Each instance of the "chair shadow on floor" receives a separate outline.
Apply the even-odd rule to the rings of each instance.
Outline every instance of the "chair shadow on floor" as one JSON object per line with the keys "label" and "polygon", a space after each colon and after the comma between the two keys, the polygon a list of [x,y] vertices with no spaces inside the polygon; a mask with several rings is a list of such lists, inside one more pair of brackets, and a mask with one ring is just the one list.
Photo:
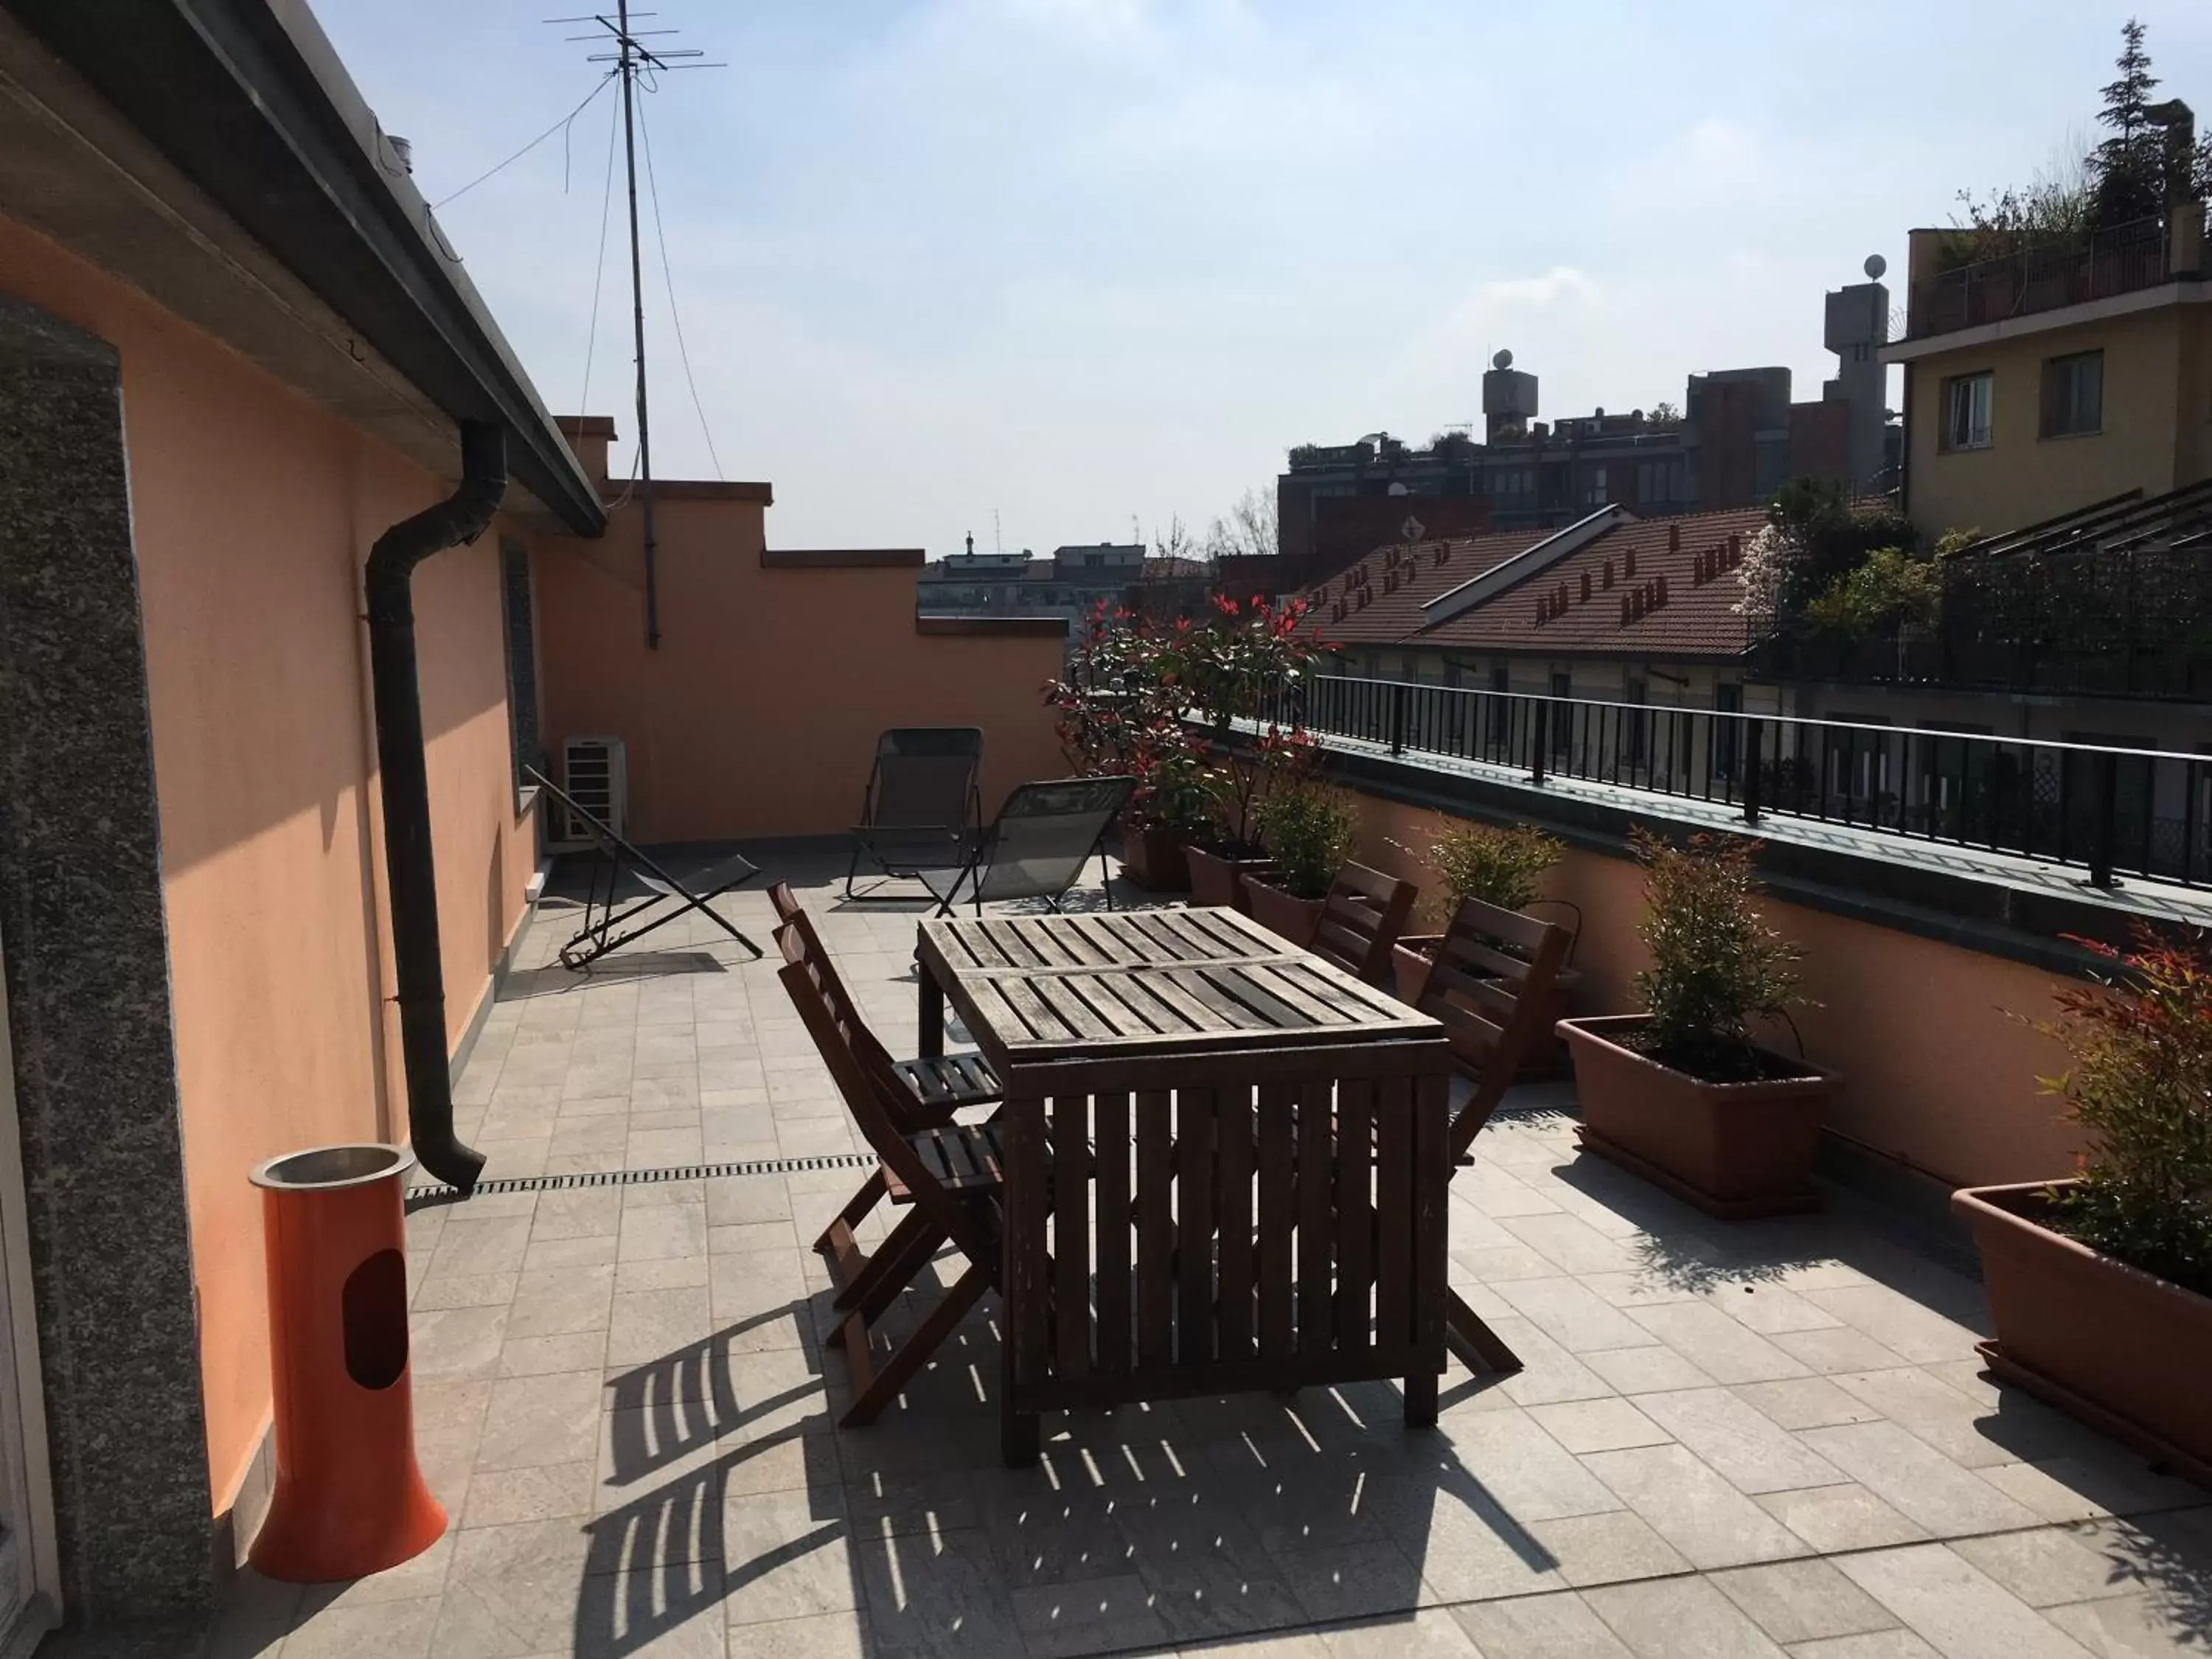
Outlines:
{"label": "chair shadow on floor", "polygon": [[[611,1485],[642,1490],[588,1522],[589,1555],[574,1604],[575,1652],[619,1659],[698,1618],[743,1625],[851,1609],[869,1653],[961,1652],[965,1659],[1017,1658],[1036,1623],[1066,1652],[1236,1638],[1334,1620],[1407,1620],[1444,1583],[1463,1592],[1473,1572],[1537,1587],[1559,1563],[1438,1431],[1404,1430],[1394,1382],[1191,1401],[1048,1417],[1040,1465],[1012,1472],[998,1463],[999,1303],[988,1296],[882,1421],[864,1429],[837,1431],[843,1365],[814,1343],[827,1311],[819,1297],[763,1311],[614,1379]],[[764,1337],[778,1322],[793,1322],[806,1346],[784,1350],[765,1389],[741,1380]],[[929,1274],[886,1318],[891,1338],[934,1297]],[[1480,1391],[1447,1376],[1446,1410]]]}

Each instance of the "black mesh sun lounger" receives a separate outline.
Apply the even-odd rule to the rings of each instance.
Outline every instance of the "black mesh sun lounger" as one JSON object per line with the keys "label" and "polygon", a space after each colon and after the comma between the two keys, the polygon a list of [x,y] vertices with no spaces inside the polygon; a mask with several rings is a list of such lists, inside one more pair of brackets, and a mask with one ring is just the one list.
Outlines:
{"label": "black mesh sun lounger", "polygon": [[[623,839],[535,769],[525,767],[526,776],[562,804],[574,823],[583,827],[598,855],[586,902],[583,927],[559,951],[559,960],[571,970],[582,971],[602,957],[696,910],[758,958],[766,953],[746,935],[712,908],[712,902],[759,874],[758,867],[733,852],[692,878],[700,890],[686,885],[643,851]],[[647,896],[617,909],[615,896],[625,869],[647,890]],[[673,905],[626,931],[618,931],[672,900]]]}

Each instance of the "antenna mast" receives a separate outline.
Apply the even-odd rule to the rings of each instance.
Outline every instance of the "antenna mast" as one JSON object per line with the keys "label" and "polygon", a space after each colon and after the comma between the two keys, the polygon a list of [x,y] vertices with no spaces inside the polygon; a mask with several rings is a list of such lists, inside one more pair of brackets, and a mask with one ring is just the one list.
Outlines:
{"label": "antenna mast", "polygon": [[[674,61],[702,58],[699,49],[649,49],[641,45],[641,35],[674,34],[673,29],[632,31],[630,0],[618,0],[614,19],[599,15],[548,20],[560,23],[592,23],[599,32],[568,39],[615,44],[615,53],[592,55],[587,61],[613,64],[621,79],[633,309],[639,483],[647,648],[658,650],[661,637],[659,613],[655,503],[652,469],[636,167],[635,82],[639,74],[678,69],[722,67],[720,64]],[[634,15],[645,18],[656,14],[641,10]]]}
{"label": "antenna mast", "polygon": [[629,30],[629,0],[618,0],[617,27],[617,66],[622,82],[630,263],[632,276],[636,408],[646,612],[646,641],[648,649],[657,650],[660,641],[659,620],[655,507],[651,463],[645,333],[642,300],[634,116],[634,86],[640,52]]}

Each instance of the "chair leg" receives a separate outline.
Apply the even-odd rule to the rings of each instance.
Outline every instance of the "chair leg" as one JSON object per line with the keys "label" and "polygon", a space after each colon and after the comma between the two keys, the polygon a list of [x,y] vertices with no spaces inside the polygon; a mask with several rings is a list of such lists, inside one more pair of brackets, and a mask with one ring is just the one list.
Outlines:
{"label": "chair leg", "polygon": [[[920,1325],[879,1369],[874,1366],[872,1352],[866,1361],[869,1375],[864,1379],[855,1375],[855,1401],[839,1420],[842,1427],[857,1427],[872,1422],[954,1329],[990,1284],[985,1269],[971,1264]],[[858,1310],[841,1327],[849,1358],[854,1351],[854,1328],[859,1321],[862,1330],[860,1346],[866,1350],[865,1321]]]}
{"label": "chair leg", "polygon": [[917,1211],[906,1217],[871,1256],[834,1302],[836,1306],[855,1308],[870,1322],[879,1316],[946,1241],[944,1228]]}
{"label": "chair leg", "polygon": [[1458,1294],[1446,1289],[1446,1345],[1475,1375],[1505,1375],[1522,1370],[1522,1362],[1472,1310]]}
{"label": "chair leg", "polygon": [[866,1265],[868,1256],[858,1249],[854,1231],[886,1195],[889,1186],[883,1170],[878,1166],[813,1243],[814,1251],[823,1257],[840,1291]]}

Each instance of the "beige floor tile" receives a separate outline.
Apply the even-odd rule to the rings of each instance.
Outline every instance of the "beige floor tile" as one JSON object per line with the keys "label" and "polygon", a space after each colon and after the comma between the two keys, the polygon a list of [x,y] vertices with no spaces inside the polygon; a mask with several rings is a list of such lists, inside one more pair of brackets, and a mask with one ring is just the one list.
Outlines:
{"label": "beige floor tile", "polygon": [[1950,1659],[2080,1659],[2085,1649],[1954,1552],[1934,1543],[1840,1557],[1836,1564],[1846,1576]]}
{"label": "beige floor tile", "polygon": [[1759,1382],[1806,1375],[1808,1368],[1766,1338],[1756,1334],[1706,1302],[1654,1305],[1629,1310],[1629,1317],[1673,1348],[1687,1356],[1716,1381],[1723,1383]]}
{"label": "beige floor tile", "polygon": [[501,1470],[576,1462],[590,1459],[595,1453],[602,1394],[601,1377],[588,1373],[566,1373],[550,1376],[503,1379],[494,1384],[475,1466],[481,1470]]}
{"label": "beige floor tile", "polygon": [[1787,1644],[1896,1628],[1900,1620],[1825,1561],[1815,1559],[1774,1563],[1714,1573],[1710,1581],[1776,1641]]}
{"label": "beige floor tile", "polygon": [[1784,1558],[1808,1553],[1803,1541],[1680,1445],[1666,1445],[1589,1455],[1582,1462],[1695,1567],[1709,1569]]}
{"label": "beige floor tile", "polygon": [[501,1471],[480,1471],[471,1477],[467,1501],[458,1522],[464,1528],[520,1524],[567,1517],[584,1518],[591,1513],[594,1470],[592,1462],[583,1462]]}
{"label": "beige floor tile", "polygon": [[1687,1571],[1690,1565],[1641,1517],[1628,1510],[1528,1522],[1528,1531],[1555,1562],[1554,1571],[1565,1585],[1579,1588]]}
{"label": "beige floor tile", "polygon": [[428,1654],[442,1604],[438,1597],[332,1607],[312,1614],[287,1637],[280,1651],[289,1659],[421,1659]]}
{"label": "beige floor tile", "polygon": [[1757,1499],[1763,1508],[1806,1541],[1813,1549],[1823,1553],[1886,1547],[1917,1541],[1928,1536],[1925,1529],[1896,1510],[1862,1485],[1850,1484],[1771,1493]]}
{"label": "beige floor tile", "polygon": [[[2140,1589],[2142,1582],[2121,1547],[2109,1551],[2096,1547],[2094,1530],[2055,1528],[1954,1540],[1952,1549],[2019,1599],[2037,1608],[2128,1594]],[[2202,1564],[2202,1583],[2212,1588],[2212,1558]]]}
{"label": "beige floor tile", "polygon": [[1531,1407],[1528,1414],[1569,1452],[1578,1454],[1662,1443],[1674,1437],[1626,1399],[1604,1399]]}
{"label": "beige floor tile", "polygon": [[1012,1613],[1030,1659],[1060,1659],[1127,1648],[1158,1646],[1171,1639],[1146,1584],[1136,1574],[1018,1589],[1009,1594]]}
{"label": "beige floor tile", "polygon": [[1448,1610],[1490,1659],[1632,1659],[1629,1650],[1577,1592],[1568,1592],[1455,1607]]}
{"label": "beige floor tile", "polygon": [[1782,1650],[1753,1623],[1703,1577],[1687,1577],[1610,1586],[1583,1592],[1586,1602],[1639,1659],[1778,1659]]}
{"label": "beige floor tile", "polygon": [[2039,1516],[1976,1474],[1961,1468],[1897,1425],[1884,1421],[1806,1431],[1801,1438],[1817,1453],[1912,1521],[1940,1537],[2034,1525]]}
{"label": "beige floor tile", "polygon": [[1637,1404],[1650,1419],[1685,1445],[1740,1492],[1751,1494],[1840,1483],[1844,1477],[1833,1466],[1805,1447],[1797,1438],[1726,1388],[1710,1389],[1640,1395]]}
{"label": "beige floor tile", "polygon": [[1826,1377],[1809,1377],[1735,1385],[1734,1393],[1784,1429],[1794,1431],[1880,1419],[1883,1413],[1844,1391]]}

